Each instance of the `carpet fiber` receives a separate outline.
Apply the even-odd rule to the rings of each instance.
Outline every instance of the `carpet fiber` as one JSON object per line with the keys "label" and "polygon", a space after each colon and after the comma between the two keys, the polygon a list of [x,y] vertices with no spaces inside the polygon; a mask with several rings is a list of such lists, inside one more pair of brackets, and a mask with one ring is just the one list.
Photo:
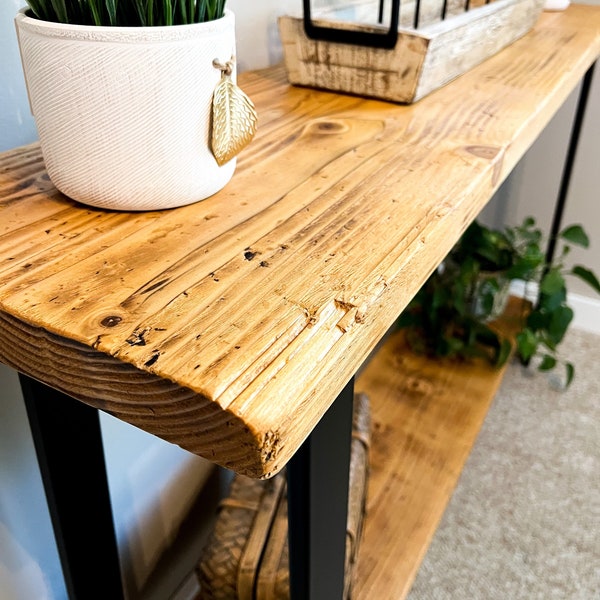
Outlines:
{"label": "carpet fiber", "polygon": [[567,391],[557,389],[556,375],[529,372],[516,364],[510,366],[409,595],[407,600],[599,600],[600,594],[600,337],[572,329],[561,346],[561,355],[569,357],[576,366],[575,380]]}

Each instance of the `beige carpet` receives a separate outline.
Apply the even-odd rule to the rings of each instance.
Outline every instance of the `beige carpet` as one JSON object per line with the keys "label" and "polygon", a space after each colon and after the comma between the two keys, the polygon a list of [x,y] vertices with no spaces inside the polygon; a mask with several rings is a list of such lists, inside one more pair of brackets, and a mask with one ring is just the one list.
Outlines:
{"label": "beige carpet", "polygon": [[600,337],[572,329],[561,346],[561,354],[571,357],[576,366],[575,380],[567,391],[556,390],[556,376],[528,372],[515,364],[510,367],[411,590],[408,600],[600,600]]}

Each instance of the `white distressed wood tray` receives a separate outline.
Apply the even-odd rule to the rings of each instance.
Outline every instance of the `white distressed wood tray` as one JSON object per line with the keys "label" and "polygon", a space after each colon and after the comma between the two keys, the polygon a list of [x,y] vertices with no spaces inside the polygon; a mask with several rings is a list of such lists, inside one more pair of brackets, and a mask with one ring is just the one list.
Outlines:
{"label": "white distressed wood tray", "polygon": [[[533,27],[541,12],[544,0],[500,0],[471,8],[468,12],[464,12],[464,3],[459,4],[454,0],[448,8],[446,20],[440,21],[441,0],[421,0],[421,26],[416,30],[409,25],[413,23],[414,5],[401,5],[399,34],[396,46],[392,50],[310,39],[306,36],[302,18],[284,15],[278,19],[288,80],[293,84],[320,88],[404,103],[413,103],[464,73],[525,34]],[[320,12],[313,19],[316,25],[349,29],[348,24]],[[371,23],[351,24],[355,30],[373,31],[378,27]]]}

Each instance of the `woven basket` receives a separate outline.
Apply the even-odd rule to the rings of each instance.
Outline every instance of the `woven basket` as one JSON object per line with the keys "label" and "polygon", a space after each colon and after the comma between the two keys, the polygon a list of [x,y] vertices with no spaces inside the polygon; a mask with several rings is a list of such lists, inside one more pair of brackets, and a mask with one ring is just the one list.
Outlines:
{"label": "woven basket", "polygon": [[[232,481],[229,496],[220,503],[218,519],[198,566],[198,573],[201,589],[198,600],[289,600],[289,568],[287,504],[285,473],[281,473],[269,480],[263,481],[236,475]],[[350,599],[364,518],[368,473],[368,453],[370,438],[370,413],[368,397],[363,394],[356,394],[354,401],[354,413],[351,451],[349,500],[346,545],[345,584],[344,599]]]}

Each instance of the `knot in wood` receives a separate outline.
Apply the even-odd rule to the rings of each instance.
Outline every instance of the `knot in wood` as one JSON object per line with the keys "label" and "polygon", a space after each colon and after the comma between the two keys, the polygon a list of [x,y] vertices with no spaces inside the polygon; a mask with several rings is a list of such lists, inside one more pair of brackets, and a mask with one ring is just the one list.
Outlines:
{"label": "knot in wood", "polygon": [[312,130],[312,133],[321,134],[337,134],[342,133],[348,130],[348,126],[343,121],[335,120],[324,120],[313,123],[310,127],[310,130]]}
{"label": "knot in wood", "polygon": [[113,315],[105,317],[101,322],[101,326],[109,328],[114,327],[120,323],[122,322],[122,318],[119,316]]}
{"label": "knot in wood", "polygon": [[405,392],[409,395],[416,397],[420,397],[427,396],[430,392],[432,388],[431,382],[419,376],[410,376],[406,378],[404,388]]}

